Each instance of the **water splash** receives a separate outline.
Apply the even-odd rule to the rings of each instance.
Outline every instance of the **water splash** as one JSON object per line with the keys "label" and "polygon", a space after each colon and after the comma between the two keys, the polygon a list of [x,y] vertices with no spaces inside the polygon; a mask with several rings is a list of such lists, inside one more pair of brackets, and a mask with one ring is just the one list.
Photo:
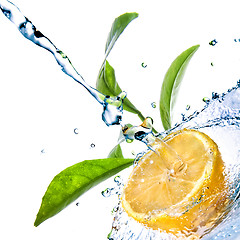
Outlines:
{"label": "water splash", "polygon": [[[115,186],[111,188],[107,188],[100,193],[105,197],[109,197],[114,195],[118,195],[120,197],[124,184],[123,185],[123,180],[120,176],[116,176],[114,179]],[[113,212],[117,212],[118,206],[116,206],[113,211]]]}
{"label": "water splash", "polygon": [[153,124],[153,119],[149,117],[147,117],[140,126],[133,126],[128,124],[122,127],[122,130],[123,136],[126,140],[127,142],[131,142],[136,139],[144,143],[151,149],[151,144],[155,141],[155,137],[153,131],[152,132]]}
{"label": "water splash", "polygon": [[[210,229],[206,230],[205,235],[200,239],[209,240],[215,239],[220,240],[226,239],[231,240],[238,239],[240,232],[240,223],[238,218],[240,213],[240,149],[240,82],[238,82],[236,87],[234,87],[223,94],[213,93],[212,98],[207,101],[205,107],[200,111],[196,111],[180,123],[176,124],[173,128],[161,134],[162,138],[166,136],[171,132],[186,128],[191,129],[195,129],[205,133],[213,139],[217,144],[221,153],[225,166],[226,177],[228,175],[229,195],[229,203],[225,211]],[[114,218],[111,235],[109,239],[114,240],[144,240],[148,239],[155,240],[175,240],[176,238],[172,235],[147,228],[138,223],[134,220],[129,218],[128,216],[122,208],[120,203],[118,203],[118,210],[115,215]],[[138,154],[135,165],[141,159],[141,155]]]}
{"label": "water splash", "polygon": [[102,118],[107,126],[120,124],[122,117],[123,109],[122,104],[123,100],[126,96],[125,92],[120,93],[117,97],[112,97],[106,96],[94,88],[87,84],[81,75],[77,71],[72,64],[70,60],[64,52],[59,49],[45,36],[36,28],[30,20],[21,13],[20,9],[8,0],[0,0],[0,8],[3,13],[17,28],[22,35],[27,39],[31,41],[35,44],[43,48],[52,53],[55,59],[63,72],[80,84],[103,106],[103,111]]}

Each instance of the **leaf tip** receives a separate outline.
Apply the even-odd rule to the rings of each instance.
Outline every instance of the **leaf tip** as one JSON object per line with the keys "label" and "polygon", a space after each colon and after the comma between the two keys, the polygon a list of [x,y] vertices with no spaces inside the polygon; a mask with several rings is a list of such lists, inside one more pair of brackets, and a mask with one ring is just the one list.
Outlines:
{"label": "leaf tip", "polygon": [[38,213],[35,220],[34,225],[36,227],[37,227],[47,219],[45,218],[44,217],[44,216],[38,212]]}
{"label": "leaf tip", "polygon": [[37,227],[42,223],[36,218],[35,223],[34,221],[34,226]]}
{"label": "leaf tip", "polygon": [[200,44],[196,44],[198,45],[193,45],[195,46],[191,47],[195,49],[196,52],[200,46]]}

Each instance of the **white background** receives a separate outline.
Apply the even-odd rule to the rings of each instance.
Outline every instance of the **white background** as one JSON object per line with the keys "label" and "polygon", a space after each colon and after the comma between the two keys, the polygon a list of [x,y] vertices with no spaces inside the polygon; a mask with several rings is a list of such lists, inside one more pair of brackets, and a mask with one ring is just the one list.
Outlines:
{"label": "white background", "polygon": [[[53,240],[71,239],[98,240],[105,239],[111,228],[112,218],[111,211],[117,202],[116,198],[105,198],[101,196],[101,191],[114,185],[113,179],[104,182],[85,194],[59,214],[36,228],[32,225],[41,203],[41,199],[53,177],[65,168],[83,160],[106,157],[117,141],[120,127],[107,127],[101,120],[102,107],[91,97],[87,91],[62,72],[51,54],[22,37],[15,27],[4,15],[0,13],[0,80],[0,182],[1,186],[0,209],[0,239],[9,240],[16,239]],[[237,1],[200,1],[174,0],[170,1],[94,0],[42,1],[16,0],[14,2],[39,30],[70,58],[74,66],[90,85],[95,86],[96,78],[104,57],[105,42],[113,20],[125,12],[139,12],[139,17],[132,22],[120,37],[109,57],[110,64],[115,68],[117,79],[122,89],[127,91],[129,99],[147,116],[152,116],[157,130],[162,131],[158,108],[159,95],[163,78],[172,61],[182,52],[193,45],[202,45],[192,58],[182,84],[174,117],[174,122],[180,119],[180,113],[186,113],[185,109],[187,105],[191,106],[189,112],[203,107],[202,97],[210,97],[213,91],[220,93],[235,85],[240,76],[240,42],[233,41],[240,38],[240,21]],[[125,156],[131,156],[131,150],[137,152],[145,147],[139,143],[125,146]],[[140,120],[131,114],[124,114],[124,121],[139,126]],[[213,47],[208,43],[215,38],[218,43]],[[151,106],[152,101],[158,105],[154,110]],[[74,134],[74,128],[78,128],[79,134]],[[142,68],[141,62],[146,64],[147,68]],[[95,143],[95,148],[90,147],[91,143]]]}

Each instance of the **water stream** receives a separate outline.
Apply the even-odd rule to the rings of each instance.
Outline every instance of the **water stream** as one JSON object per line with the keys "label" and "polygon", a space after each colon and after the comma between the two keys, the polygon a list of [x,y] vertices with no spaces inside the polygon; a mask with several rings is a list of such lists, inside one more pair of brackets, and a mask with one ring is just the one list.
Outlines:
{"label": "water stream", "polygon": [[103,111],[102,118],[107,126],[112,125],[117,125],[121,123],[123,110],[122,103],[123,99],[127,96],[125,92],[120,93],[117,97],[106,96],[94,88],[87,84],[83,78],[77,71],[72,64],[70,60],[64,52],[59,49],[45,36],[36,28],[30,20],[21,13],[20,9],[8,0],[0,0],[0,8],[3,13],[17,28],[22,35],[27,39],[31,41],[35,44],[43,48],[52,53],[56,61],[60,66],[62,71],[70,77],[74,79],[77,83],[81,84],[103,107]]}

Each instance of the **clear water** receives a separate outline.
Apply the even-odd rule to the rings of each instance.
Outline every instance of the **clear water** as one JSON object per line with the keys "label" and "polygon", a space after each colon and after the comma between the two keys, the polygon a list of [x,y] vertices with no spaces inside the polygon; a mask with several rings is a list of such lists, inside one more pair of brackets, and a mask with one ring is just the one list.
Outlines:
{"label": "clear water", "polygon": [[102,118],[106,125],[113,125],[120,124],[122,117],[123,109],[122,104],[122,100],[125,98],[126,94],[125,92],[120,93],[118,97],[112,97],[106,96],[94,88],[87,84],[83,78],[76,70],[69,59],[66,54],[59,49],[45,36],[38,30],[28,18],[23,15],[17,6],[7,0],[0,0],[0,8],[3,13],[17,28],[22,35],[27,39],[31,41],[35,44],[43,48],[52,53],[56,61],[59,65],[62,71],[66,74],[84,87],[103,107],[103,111]]}
{"label": "clear water", "polygon": [[[213,93],[212,99],[206,99],[204,100],[206,104],[203,110],[194,112],[192,115],[188,116],[183,115],[183,121],[167,131],[160,134],[163,137],[171,132],[185,128],[196,129],[205,133],[211,137],[217,144],[222,155],[226,168],[226,172],[228,176],[229,189],[229,197],[231,200],[225,214],[220,217],[212,229],[211,229],[201,238],[205,240],[216,239],[240,239],[240,222],[238,218],[240,211],[240,202],[239,195],[240,183],[239,179],[240,175],[240,87],[238,82],[237,86],[222,94]],[[136,240],[156,239],[161,240],[172,240],[176,238],[174,236],[166,233],[160,233],[147,228],[138,223],[134,220],[129,218],[122,208],[120,202],[118,204],[118,210],[115,215],[114,218],[111,235],[108,239],[121,240],[129,239]]]}

